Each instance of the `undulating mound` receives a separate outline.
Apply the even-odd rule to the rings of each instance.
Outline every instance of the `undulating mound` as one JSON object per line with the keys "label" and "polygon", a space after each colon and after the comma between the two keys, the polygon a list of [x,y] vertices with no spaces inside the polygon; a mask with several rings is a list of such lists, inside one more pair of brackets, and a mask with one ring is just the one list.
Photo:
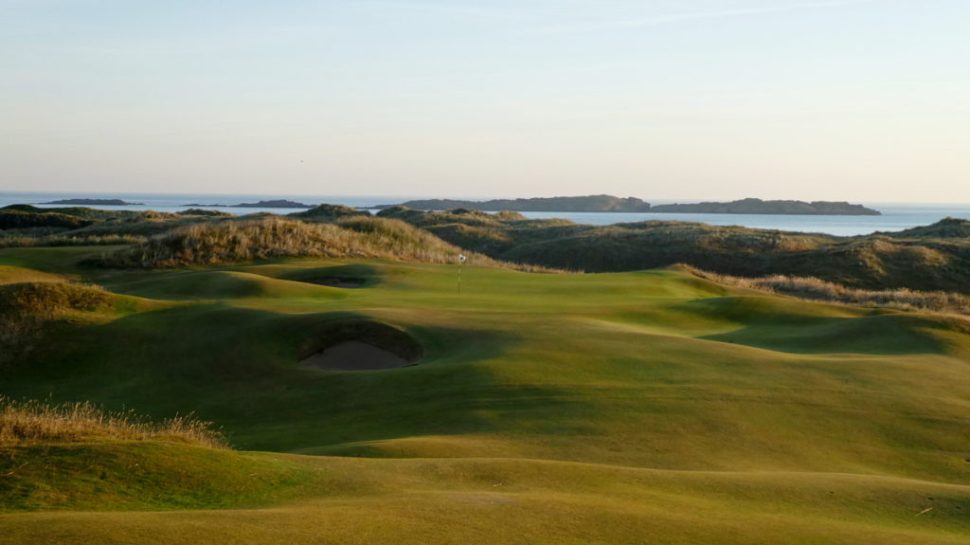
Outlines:
{"label": "undulating mound", "polygon": [[[145,242],[97,259],[94,264],[118,267],[159,268],[241,262],[280,257],[371,257],[435,263],[454,262],[461,250],[429,233],[400,221],[380,218],[350,218],[337,224],[313,223],[274,217],[252,220],[227,221],[191,225],[151,239]],[[483,256],[479,261],[492,262]]]}
{"label": "undulating mound", "polygon": [[40,281],[5,284],[0,285],[0,368],[18,361],[41,346],[46,332],[52,324],[81,319],[112,308],[116,300],[115,296],[96,286],[77,284],[65,282]]}
{"label": "undulating mound", "polygon": [[33,401],[15,402],[0,397],[0,510],[145,509],[200,507],[223,507],[259,504],[270,498],[288,494],[312,477],[297,465],[256,455],[239,453],[227,448],[224,437],[208,424],[185,416],[153,423],[130,412],[106,412],[88,403],[54,405]]}
{"label": "undulating mound", "polygon": [[330,371],[369,371],[399,368],[417,363],[423,355],[423,349],[419,343],[404,331],[384,323],[362,320],[338,322],[327,327],[316,337],[307,343],[299,363],[308,367]]}
{"label": "undulating mound", "polygon": [[358,210],[348,206],[328,204],[322,204],[305,211],[291,214],[289,216],[321,220],[331,220],[348,217],[370,217],[369,212]]}
{"label": "undulating mound", "polygon": [[231,498],[261,488],[246,473],[264,474],[271,479],[279,478],[258,462],[244,459],[227,448],[224,437],[205,422],[183,417],[154,422],[130,412],[107,412],[89,403],[68,403],[56,405],[35,401],[18,402],[0,397],[0,511],[9,510],[128,507],[132,508],[189,506],[238,501]]}

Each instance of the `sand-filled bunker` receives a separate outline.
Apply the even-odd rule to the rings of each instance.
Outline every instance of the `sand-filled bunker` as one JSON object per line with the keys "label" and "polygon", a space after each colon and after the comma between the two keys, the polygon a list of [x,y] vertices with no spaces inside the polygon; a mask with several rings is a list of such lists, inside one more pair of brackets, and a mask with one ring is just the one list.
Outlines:
{"label": "sand-filled bunker", "polygon": [[325,328],[307,343],[301,354],[300,362],[303,366],[328,371],[375,371],[405,367],[416,364],[423,355],[423,348],[416,340],[403,330],[381,322],[362,320],[335,323]]}
{"label": "sand-filled bunker", "polygon": [[351,277],[340,277],[334,276],[332,277],[321,277],[302,281],[309,283],[338,288],[352,289],[365,287],[368,282],[366,279]]}
{"label": "sand-filled bunker", "polygon": [[379,282],[379,274],[374,268],[364,265],[348,265],[342,266],[297,270],[281,277],[285,279],[332,287],[352,289],[373,286]]}

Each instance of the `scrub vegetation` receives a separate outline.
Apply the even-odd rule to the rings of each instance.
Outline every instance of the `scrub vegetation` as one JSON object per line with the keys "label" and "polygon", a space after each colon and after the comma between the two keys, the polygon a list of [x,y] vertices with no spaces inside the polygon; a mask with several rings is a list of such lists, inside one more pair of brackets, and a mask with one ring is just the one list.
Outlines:
{"label": "scrub vegetation", "polygon": [[970,297],[959,293],[947,292],[925,292],[906,289],[886,290],[867,290],[851,288],[811,277],[799,277],[780,275],[750,278],[716,274],[685,266],[683,268],[700,277],[710,279],[719,283],[744,288],[756,289],[776,293],[789,295],[805,299],[835,302],[863,306],[868,306],[909,310],[925,310],[937,312],[970,315]]}
{"label": "scrub vegetation", "polygon": [[189,416],[178,416],[158,422],[153,422],[130,411],[120,412],[107,412],[88,402],[50,404],[34,400],[19,402],[0,397],[0,447],[18,446],[45,443],[78,442],[93,442],[109,440],[153,440],[182,442],[216,448],[223,448],[227,445],[224,437],[212,429],[211,423],[201,421]]}
{"label": "scrub vegetation", "polygon": [[855,288],[874,290],[906,288],[913,290],[970,293],[970,221],[949,218],[933,225],[896,233],[879,233],[866,236],[846,237],[672,221],[653,221],[605,226],[580,225],[564,220],[531,220],[464,210],[428,212],[397,207],[384,210],[378,215],[403,220],[427,230],[451,243],[505,261],[587,272],[619,272],[670,266],[681,263],[721,274],[750,277],[777,275],[813,277]]}

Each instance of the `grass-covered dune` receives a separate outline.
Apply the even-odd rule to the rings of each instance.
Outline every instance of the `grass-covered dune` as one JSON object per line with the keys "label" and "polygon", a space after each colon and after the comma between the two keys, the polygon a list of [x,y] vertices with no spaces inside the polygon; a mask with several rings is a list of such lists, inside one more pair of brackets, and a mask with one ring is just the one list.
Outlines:
{"label": "grass-covered dune", "polygon": [[[722,284],[675,269],[603,274],[537,274],[502,268],[355,258],[277,258],[193,268],[121,269],[83,267],[82,263],[106,251],[102,246],[0,249],[0,275],[16,286],[34,275],[52,285],[100,286],[113,303],[56,323],[54,340],[0,371],[0,396],[53,403],[89,401],[110,411],[133,410],[157,421],[188,412],[215,423],[237,451],[176,441],[99,439],[21,444],[0,448],[0,543],[645,543],[909,543],[958,544],[970,541],[970,335],[966,320],[929,314],[810,302]],[[300,364],[307,351],[351,339],[358,323],[385,324],[421,348],[415,365],[372,372],[325,371]],[[319,281],[337,277],[353,289]]]}
{"label": "grass-covered dune", "polygon": [[207,423],[186,415],[153,422],[130,411],[107,412],[89,403],[50,404],[36,401],[18,402],[0,397],[0,508],[4,511],[157,509],[246,506],[265,502],[269,498],[291,494],[316,478],[312,473],[295,464],[262,456],[235,452],[227,448],[224,437]]}
{"label": "grass-covered dune", "polygon": [[242,262],[278,257],[338,257],[349,256],[372,257],[392,257],[432,262],[447,262],[455,260],[460,250],[425,232],[398,221],[373,218],[348,219],[340,225],[325,223],[311,223],[274,217],[252,220],[228,221],[190,225],[103,257],[99,263],[105,266],[124,267],[174,267],[190,265]]}
{"label": "grass-covered dune", "polygon": [[591,272],[610,272],[640,270],[682,263],[722,274],[749,276],[785,275],[810,276],[856,288],[873,289],[906,288],[927,291],[954,291],[970,295],[970,220],[947,219],[933,225],[892,234],[886,233],[855,237],[844,237],[670,221],[654,221],[606,226],[579,225],[563,220],[530,220],[514,215],[493,215],[472,211],[425,212],[397,207],[383,210],[381,216],[400,219],[427,230],[447,241],[500,260]]}
{"label": "grass-covered dune", "polygon": [[35,274],[31,281],[23,281],[29,273],[22,269],[0,267],[0,370],[29,358],[31,353],[44,348],[51,343],[57,343],[59,330],[75,324],[96,323],[111,319],[118,312],[132,311],[140,305],[136,299],[114,295],[97,286],[68,282],[65,278],[50,274]]}
{"label": "grass-covered dune", "polygon": [[152,211],[139,212],[122,210],[104,210],[82,207],[39,208],[35,206],[20,204],[0,208],[0,247],[17,247],[110,244],[129,244],[143,241],[148,237],[189,224],[212,220],[225,214],[196,209],[190,209],[175,214]]}

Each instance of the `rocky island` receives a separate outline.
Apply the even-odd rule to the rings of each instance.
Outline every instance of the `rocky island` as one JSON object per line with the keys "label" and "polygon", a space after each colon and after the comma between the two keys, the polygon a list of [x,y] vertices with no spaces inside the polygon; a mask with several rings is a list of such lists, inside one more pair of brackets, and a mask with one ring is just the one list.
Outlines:
{"label": "rocky island", "polygon": [[650,212],[650,204],[634,197],[621,198],[609,195],[584,196],[502,199],[480,201],[443,199],[416,200],[408,201],[399,205],[382,205],[375,208],[383,209],[399,206],[420,210],[444,210],[460,208],[483,211],[507,211],[555,212]]}
{"label": "rocky island", "polygon": [[192,203],[181,205],[187,207],[208,207],[251,208],[312,208],[315,206],[293,201],[281,199],[276,200],[262,200],[254,203],[224,204],[214,204]]}
{"label": "rocky island", "polygon": [[70,198],[68,199],[63,199],[42,203],[46,205],[65,205],[88,206],[141,206],[145,203],[127,202],[120,199],[75,198]]}
{"label": "rocky island", "polygon": [[688,204],[674,204],[654,205],[634,197],[621,198],[609,195],[592,195],[586,196],[535,198],[497,199],[482,201],[443,199],[414,200],[395,205],[382,205],[375,208],[382,209],[400,206],[418,210],[439,210],[462,209],[482,211],[555,212],[611,212],[644,213],[698,213],[808,215],[882,215],[879,211],[846,202],[777,200],[765,200],[750,198],[729,202],[708,202]]}
{"label": "rocky island", "polygon": [[811,202],[788,200],[763,200],[755,198],[749,198],[728,202],[706,202],[691,204],[676,204],[656,205],[651,208],[650,212],[657,213],[702,213],[725,214],[767,214],[790,215],[856,215],[871,216],[882,215],[879,211],[865,207],[861,205],[844,202],[817,201]]}

